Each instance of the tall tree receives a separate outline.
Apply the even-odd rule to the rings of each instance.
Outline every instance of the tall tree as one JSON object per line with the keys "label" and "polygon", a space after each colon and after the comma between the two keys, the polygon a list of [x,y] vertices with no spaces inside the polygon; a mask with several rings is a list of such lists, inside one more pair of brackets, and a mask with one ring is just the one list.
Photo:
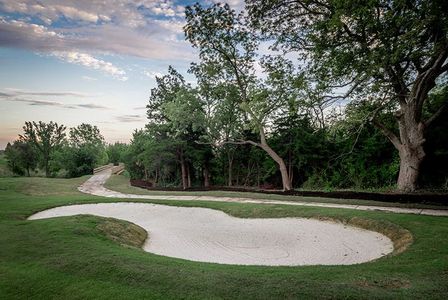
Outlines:
{"label": "tall tree", "polygon": [[53,153],[63,142],[66,136],[65,131],[66,127],[63,125],[58,125],[57,123],[50,121],[49,123],[45,123],[41,121],[37,123],[33,121],[34,122],[25,122],[25,126],[23,126],[24,134],[20,135],[20,139],[33,145],[37,150],[41,154],[42,164],[45,170],[46,177],[49,177],[51,175],[49,165],[50,160]]}
{"label": "tall tree", "polygon": [[245,25],[243,16],[238,14],[227,5],[216,4],[205,10],[200,4],[196,4],[186,9],[187,24],[184,29],[187,38],[193,46],[199,49],[199,54],[202,64],[208,65],[219,70],[217,82],[231,82],[237,90],[238,94],[235,100],[239,105],[247,124],[258,133],[259,141],[246,140],[234,141],[239,144],[250,144],[261,148],[277,163],[282,177],[283,190],[288,190],[292,188],[285,162],[267,142],[266,131],[266,125],[285,99],[274,92],[270,92],[269,88],[255,77],[255,62],[257,46],[257,39]]}
{"label": "tall tree", "polygon": [[203,127],[203,115],[202,104],[196,96],[195,91],[175,69],[170,66],[167,74],[161,77],[156,77],[157,86],[151,90],[147,113],[149,121],[147,128],[152,136],[167,136],[162,139],[169,149],[175,147],[175,151],[181,170],[181,181],[184,189],[191,187],[192,176],[191,171],[192,166],[191,161],[194,156],[193,153],[199,147],[196,143],[199,137],[199,132]]}
{"label": "tall tree", "polygon": [[90,124],[82,123],[76,127],[70,128],[69,133],[69,141],[71,145],[75,147],[79,147],[87,145],[90,145],[94,147],[104,147],[105,142],[104,138],[101,134],[99,129],[95,126]]}
{"label": "tall tree", "polygon": [[[377,104],[370,116],[373,122],[390,141],[399,152],[400,164],[398,187],[399,191],[414,191],[417,187],[421,164],[425,156],[424,145],[428,128],[444,111],[447,101],[432,115],[424,119],[422,112],[432,90],[441,82],[441,78],[447,74],[448,40],[448,2],[444,0],[420,1],[390,1],[300,0],[296,1],[274,0],[267,1],[247,0],[247,6],[253,25],[269,36],[277,38],[277,45],[287,51],[299,50],[310,65],[310,69],[316,77],[329,91],[344,90],[343,96],[329,98],[344,98],[348,96]],[[397,128],[389,128],[375,118],[376,113],[389,104],[396,109]]]}

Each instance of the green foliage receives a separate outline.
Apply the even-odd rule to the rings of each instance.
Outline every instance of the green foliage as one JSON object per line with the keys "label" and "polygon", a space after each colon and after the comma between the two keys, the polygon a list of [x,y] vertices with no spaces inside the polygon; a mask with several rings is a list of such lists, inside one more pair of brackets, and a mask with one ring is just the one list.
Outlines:
{"label": "green foliage", "polygon": [[84,123],[70,129],[68,145],[62,150],[62,156],[63,162],[62,167],[67,170],[69,177],[78,177],[84,175],[92,174],[94,168],[100,165],[105,164],[108,160],[107,154],[105,148],[104,138],[97,127]]}
{"label": "green foliage", "polygon": [[12,145],[8,143],[5,150],[5,156],[7,160],[7,165],[10,170],[15,174],[20,175],[25,175],[30,176],[30,172],[34,170],[37,166],[38,158],[37,153],[34,147],[29,143],[22,140],[16,140]]}
{"label": "green foliage", "polygon": [[66,127],[63,125],[58,125],[57,123],[50,121],[49,123],[45,123],[41,121],[37,123],[33,121],[34,122],[25,122],[25,126],[23,126],[24,134],[20,135],[20,139],[25,142],[28,143],[34,147],[40,155],[40,165],[44,168],[46,177],[49,177],[51,175],[50,166],[51,157],[62,145],[64,143],[66,134],[65,133]]}
{"label": "green foliage", "polygon": [[107,145],[106,150],[107,155],[109,160],[108,162],[117,165],[121,162],[125,162],[125,157],[128,146],[128,145],[124,143],[116,142],[117,143]]}
{"label": "green foliage", "polygon": [[[6,154],[8,165],[13,172],[19,175],[26,175],[30,176],[31,171],[35,170],[38,164],[43,168],[47,177],[51,176],[64,177],[76,177],[89,174],[92,174],[94,168],[99,165],[106,164],[108,159],[105,147],[104,139],[97,127],[89,124],[82,124],[69,130],[69,139],[65,139],[65,131],[66,127],[53,122],[46,123],[41,122],[26,122],[24,128],[24,134],[19,137],[21,138],[12,144],[8,144]],[[40,176],[37,170],[35,175]]]}

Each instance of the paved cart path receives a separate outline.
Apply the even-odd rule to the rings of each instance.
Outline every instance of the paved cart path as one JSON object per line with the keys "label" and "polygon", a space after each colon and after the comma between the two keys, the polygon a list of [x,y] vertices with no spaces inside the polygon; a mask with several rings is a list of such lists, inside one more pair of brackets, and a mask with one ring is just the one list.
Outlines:
{"label": "paved cart path", "polygon": [[438,216],[448,216],[448,210],[429,209],[409,208],[362,205],[343,204],[295,201],[274,200],[262,199],[263,195],[256,199],[249,198],[233,197],[203,196],[190,196],[168,195],[147,195],[127,194],[111,190],[104,187],[104,183],[108,180],[112,173],[112,169],[107,169],[94,175],[90,178],[78,188],[81,192],[94,195],[113,198],[130,199],[170,200],[201,201],[231,202],[242,203],[269,204],[277,204],[315,207],[338,208],[371,211],[379,211],[395,213],[405,213]]}

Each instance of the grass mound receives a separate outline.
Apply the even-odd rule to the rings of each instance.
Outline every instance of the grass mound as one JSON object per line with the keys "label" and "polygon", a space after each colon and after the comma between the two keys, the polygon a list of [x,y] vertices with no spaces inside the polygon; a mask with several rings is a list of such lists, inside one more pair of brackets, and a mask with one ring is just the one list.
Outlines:
{"label": "grass mound", "polygon": [[142,228],[132,223],[121,220],[110,218],[102,218],[102,220],[96,227],[100,232],[104,234],[107,238],[116,242],[124,246],[128,246],[136,248],[141,248],[145,242],[148,236],[146,231]]}

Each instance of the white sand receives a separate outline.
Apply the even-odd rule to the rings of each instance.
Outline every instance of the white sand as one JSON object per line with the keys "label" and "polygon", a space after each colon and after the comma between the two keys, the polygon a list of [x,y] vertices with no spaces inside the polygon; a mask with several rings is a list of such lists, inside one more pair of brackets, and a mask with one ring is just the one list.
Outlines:
{"label": "white sand", "polygon": [[390,239],[378,233],[340,224],[309,219],[293,218],[263,219],[243,219],[230,216],[220,211],[203,208],[189,208],[140,203],[101,203],[58,207],[31,215],[30,220],[86,214],[122,219],[139,225],[148,232],[149,238],[143,247],[145,251],[161,255],[197,261],[227,264],[252,265],[345,265],[366,262],[383,256],[393,251],[393,245]]}

